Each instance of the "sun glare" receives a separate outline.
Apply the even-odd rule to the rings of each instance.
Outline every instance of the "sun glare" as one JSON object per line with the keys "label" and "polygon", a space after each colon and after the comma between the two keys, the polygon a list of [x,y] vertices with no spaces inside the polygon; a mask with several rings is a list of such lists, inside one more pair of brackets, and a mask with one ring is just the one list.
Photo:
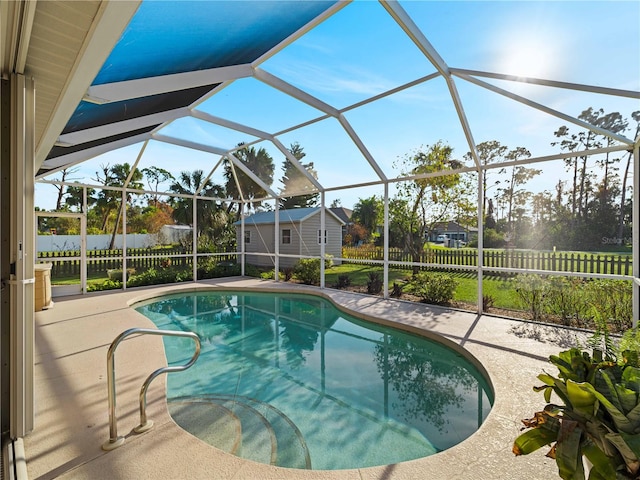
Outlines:
{"label": "sun glare", "polygon": [[501,32],[495,39],[495,62],[496,72],[522,77],[545,78],[550,78],[554,73],[557,57],[561,52],[560,47],[563,42],[558,32],[550,32],[540,25],[526,27],[520,24],[520,29]]}
{"label": "sun glare", "polygon": [[532,43],[517,43],[511,46],[508,53],[506,52],[501,65],[501,73],[516,75],[522,77],[530,77],[545,78],[550,70],[550,64],[551,58],[543,45]]}

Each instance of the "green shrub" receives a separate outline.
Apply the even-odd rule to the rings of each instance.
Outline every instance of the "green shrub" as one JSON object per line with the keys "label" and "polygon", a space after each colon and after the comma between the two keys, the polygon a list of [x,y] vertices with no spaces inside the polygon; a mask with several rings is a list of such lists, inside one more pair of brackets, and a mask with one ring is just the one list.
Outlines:
{"label": "green shrub", "polygon": [[329,254],[325,254],[325,269],[329,269],[334,266],[333,257],[333,256]]}
{"label": "green shrub", "polygon": [[289,281],[293,278],[294,272],[294,268],[292,267],[287,267],[282,269],[281,275],[284,279],[285,281]]}
{"label": "green shrub", "polygon": [[294,268],[294,274],[296,278],[305,284],[312,285],[318,285],[320,282],[320,263],[319,259],[301,259]]}
{"label": "green shrub", "polygon": [[[544,385],[533,387],[536,392],[543,392],[546,405],[543,410],[536,412],[532,418],[522,420],[526,430],[515,439],[512,451],[517,455],[526,455],[546,445],[552,446],[547,457],[555,459],[560,477],[566,480],[586,479],[583,457],[587,458],[591,466],[588,479],[638,479],[639,464],[638,433],[640,429],[640,418],[637,413],[640,409],[640,371],[637,351],[622,351],[623,364],[595,349],[592,356],[587,352],[574,348],[549,357],[558,370],[557,377],[546,372],[537,376]],[[551,404],[552,393],[556,394]]]}
{"label": "green shrub", "polygon": [[619,343],[619,351],[622,352],[629,351],[634,352],[638,355],[640,355],[640,328],[636,327],[625,331],[622,336]]}
{"label": "green shrub", "polygon": [[558,316],[564,325],[571,325],[573,321],[580,322],[587,318],[588,305],[585,301],[584,296],[584,280],[579,278],[572,278],[555,276],[548,279],[545,286],[544,299],[545,309],[549,314]]}
{"label": "green shrub", "polygon": [[545,293],[548,288],[548,279],[539,275],[522,275],[514,278],[514,289],[522,306],[530,311],[534,321],[540,321],[543,317]]}
{"label": "green shrub", "polygon": [[262,273],[260,269],[257,266],[249,264],[245,264],[245,276],[260,278]]}
{"label": "green shrub", "polygon": [[630,281],[596,279],[587,283],[586,290],[588,302],[591,307],[591,311],[595,319],[612,325],[619,331],[624,331],[632,326],[632,286]]}
{"label": "green shrub", "polygon": [[343,289],[349,287],[351,284],[351,280],[348,274],[340,274],[338,277],[337,282],[335,286],[339,289]]}
{"label": "green shrub", "polygon": [[193,279],[193,274],[191,269],[188,265],[187,267],[177,268],[158,269],[152,268],[138,275],[135,275],[128,279],[127,286],[130,287],[164,284],[188,281]]}
{"label": "green shrub", "polygon": [[[504,248],[507,242],[506,241],[503,233],[498,232],[494,229],[490,228],[485,228],[483,238],[483,248]],[[474,238],[469,241],[468,246],[473,248],[477,248],[478,244],[478,238]]]}
{"label": "green shrub", "polygon": [[375,295],[379,294],[382,290],[383,285],[383,281],[382,277],[379,272],[371,272],[368,274],[367,289],[367,293],[370,294]]}
{"label": "green shrub", "polygon": [[87,285],[87,292],[101,291],[105,290],[120,289],[122,288],[122,281],[114,280],[110,280],[108,279],[101,283],[95,283]]}
{"label": "green shrub", "polygon": [[205,261],[200,263],[198,269],[198,278],[201,279],[217,278],[240,275],[242,267],[234,262],[221,262],[214,257],[210,257]]}
{"label": "green shrub", "polygon": [[[123,274],[123,273],[122,269],[109,269],[108,268],[107,273],[109,280],[122,282]],[[129,277],[135,274],[136,272],[137,271],[133,268],[127,268],[127,277]]]}
{"label": "green shrub", "polygon": [[[309,259],[302,259],[293,267],[293,276],[305,284],[312,285],[319,285],[320,281],[320,259],[311,258]],[[325,255],[325,269],[330,269],[333,265],[333,260],[331,255]]]}
{"label": "green shrub", "polygon": [[402,295],[403,289],[403,285],[395,282],[394,281],[390,295],[393,298],[400,298]]}
{"label": "green shrub", "polygon": [[419,272],[413,276],[404,290],[419,297],[423,303],[437,304],[446,304],[450,303],[454,296],[458,283],[456,279],[449,274],[436,272]]}
{"label": "green shrub", "polygon": [[260,273],[259,277],[266,280],[271,280],[275,279],[275,269],[270,269],[272,270],[265,271]]}

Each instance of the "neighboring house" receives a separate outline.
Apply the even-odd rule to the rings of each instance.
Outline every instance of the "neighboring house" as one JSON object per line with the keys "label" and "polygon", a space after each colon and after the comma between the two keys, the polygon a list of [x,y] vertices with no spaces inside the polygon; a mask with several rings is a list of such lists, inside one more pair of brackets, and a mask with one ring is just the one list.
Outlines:
{"label": "neighboring house", "polygon": [[459,240],[463,242],[468,243],[471,237],[477,237],[478,229],[474,227],[464,227],[453,221],[441,222],[436,223],[428,234],[428,241],[442,243],[443,235],[450,241]]}
{"label": "neighboring house", "polygon": [[328,209],[335,214],[343,223],[342,228],[342,240],[344,241],[345,236],[349,233],[349,226],[354,224],[351,219],[353,210],[342,207],[333,207]]}
{"label": "neighboring house", "polygon": [[[325,234],[320,233],[320,206],[312,208],[299,208],[287,210],[279,210],[279,231],[277,236],[279,253],[285,255],[320,256],[321,240],[325,241],[325,254],[341,258],[342,234],[343,221],[329,209],[325,209]],[[241,221],[235,222],[238,251],[241,251],[241,241],[244,240],[246,263],[261,266],[273,266],[275,262],[273,255],[275,251],[275,211],[257,213],[245,218],[244,239],[241,239]],[[279,263],[280,267],[292,267],[298,262],[300,258],[280,257]],[[262,253],[273,254],[267,256],[251,255],[251,253]]]}

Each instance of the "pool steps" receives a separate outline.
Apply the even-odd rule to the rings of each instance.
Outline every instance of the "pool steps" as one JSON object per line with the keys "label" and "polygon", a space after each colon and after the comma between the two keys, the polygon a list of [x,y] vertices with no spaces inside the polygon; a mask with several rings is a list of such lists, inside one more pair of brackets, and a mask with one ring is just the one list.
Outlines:
{"label": "pool steps", "polygon": [[168,406],[171,416],[178,425],[210,445],[240,457],[263,463],[290,468],[311,469],[311,459],[306,443],[301,433],[292,421],[282,412],[273,406],[254,398],[221,394],[206,394],[195,397],[180,397],[168,400]]}

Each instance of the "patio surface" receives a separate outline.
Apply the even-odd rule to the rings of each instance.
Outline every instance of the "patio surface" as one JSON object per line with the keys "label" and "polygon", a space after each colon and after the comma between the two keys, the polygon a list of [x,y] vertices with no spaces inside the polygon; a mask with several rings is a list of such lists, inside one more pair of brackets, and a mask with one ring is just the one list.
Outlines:
{"label": "patio surface", "polygon": [[[542,394],[533,392],[532,386],[539,383],[536,377],[544,368],[555,373],[547,361],[548,356],[584,340],[583,334],[574,331],[406,302],[325,289],[239,277],[211,281],[55,299],[54,308],[36,313],[35,389],[36,429],[24,439],[29,479],[57,479],[314,479],[356,480],[393,479],[512,479],[543,480],[558,478],[555,461],[545,458],[546,448],[525,457],[515,457],[511,451],[513,441],[519,432],[522,418],[528,418],[545,404]],[[165,375],[158,376],[149,389],[147,415],[156,424],[151,431],[138,435],[130,432],[139,423],[138,402],[140,387],[149,373],[166,364],[161,336],[130,337],[119,345],[116,360],[118,433],[127,437],[124,446],[110,452],[103,451],[100,446],[109,438],[106,372],[106,352],[113,339],[124,330],[134,327],[155,328],[151,321],[130,308],[130,303],[166,293],[212,287],[243,289],[312,291],[331,299],[341,308],[371,319],[402,323],[406,329],[426,331],[442,335],[470,352],[486,368],[495,389],[494,407],[479,431],[458,445],[430,457],[392,465],[349,470],[317,471],[287,469],[260,464],[233,456],[210,446],[178,427],[168,414],[165,399]]]}

